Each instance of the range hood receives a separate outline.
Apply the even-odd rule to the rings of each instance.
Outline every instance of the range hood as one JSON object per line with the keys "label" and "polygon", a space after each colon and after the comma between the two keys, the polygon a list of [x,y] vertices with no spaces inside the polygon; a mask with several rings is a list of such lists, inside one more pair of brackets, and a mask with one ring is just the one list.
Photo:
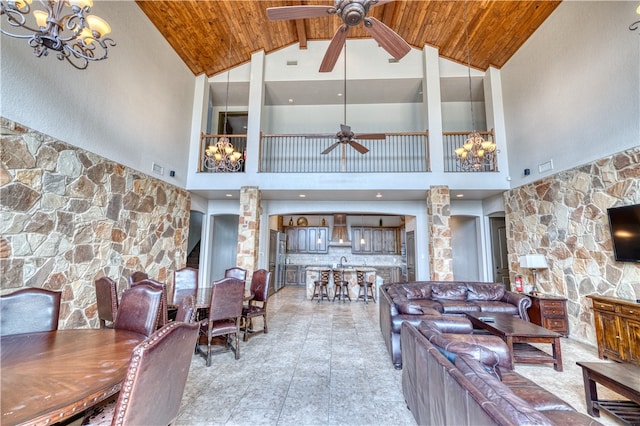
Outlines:
{"label": "range hood", "polygon": [[346,223],[346,214],[334,214],[334,220],[333,229],[330,242],[329,243],[330,246],[334,246],[351,247],[351,241],[350,241]]}

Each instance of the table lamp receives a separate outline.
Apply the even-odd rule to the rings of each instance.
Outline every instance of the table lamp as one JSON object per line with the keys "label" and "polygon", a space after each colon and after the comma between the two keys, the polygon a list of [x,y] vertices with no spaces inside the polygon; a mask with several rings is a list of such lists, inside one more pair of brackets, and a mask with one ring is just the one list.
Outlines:
{"label": "table lamp", "polygon": [[519,262],[521,267],[524,268],[531,269],[533,276],[533,288],[531,294],[538,294],[537,283],[537,269],[544,269],[548,268],[548,263],[547,265],[546,258],[541,254],[527,254],[519,257]]}

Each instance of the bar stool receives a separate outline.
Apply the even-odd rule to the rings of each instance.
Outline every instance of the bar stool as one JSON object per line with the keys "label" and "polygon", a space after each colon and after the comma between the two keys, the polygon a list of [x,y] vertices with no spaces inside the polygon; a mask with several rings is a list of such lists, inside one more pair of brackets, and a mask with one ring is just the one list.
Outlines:
{"label": "bar stool", "polygon": [[320,276],[319,280],[314,281],[314,292],[311,299],[312,301],[315,296],[319,302],[325,297],[329,300],[328,290],[328,286],[330,277],[331,270],[320,270]]}
{"label": "bar stool", "polygon": [[336,297],[344,303],[345,301],[345,295],[351,302],[348,285],[349,283],[348,281],[344,280],[343,271],[334,269],[333,271],[334,291],[334,296],[332,301],[335,301]]}
{"label": "bar stool", "polygon": [[374,292],[374,286],[373,282],[365,281],[365,271],[357,270],[356,269],[357,281],[359,288],[357,300],[363,299],[368,305],[369,294],[374,303],[376,302]]}

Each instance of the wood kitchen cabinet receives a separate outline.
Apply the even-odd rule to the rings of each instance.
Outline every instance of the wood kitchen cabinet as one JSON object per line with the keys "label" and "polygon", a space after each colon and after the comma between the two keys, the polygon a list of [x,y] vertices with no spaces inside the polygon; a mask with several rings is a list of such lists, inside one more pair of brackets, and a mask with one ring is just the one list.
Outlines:
{"label": "wood kitchen cabinet", "polygon": [[285,286],[306,286],[306,265],[286,265],[285,270]]}
{"label": "wood kitchen cabinet", "polygon": [[[399,228],[386,227],[351,227],[352,237],[352,253],[357,254],[400,254],[400,246],[399,239],[400,233]],[[360,241],[364,238],[364,244]]]}
{"label": "wood kitchen cabinet", "polygon": [[599,357],[640,365],[640,304],[623,299],[591,295],[587,297],[592,300],[594,315],[594,321]]}
{"label": "wood kitchen cabinet", "polygon": [[302,253],[300,254],[328,253],[328,227],[287,227],[285,231],[287,243],[287,253]]}
{"label": "wood kitchen cabinet", "polygon": [[547,329],[561,334],[568,338],[569,332],[566,303],[566,298],[558,296],[546,295],[526,295],[532,299],[532,306],[528,309],[528,313],[531,322]]}

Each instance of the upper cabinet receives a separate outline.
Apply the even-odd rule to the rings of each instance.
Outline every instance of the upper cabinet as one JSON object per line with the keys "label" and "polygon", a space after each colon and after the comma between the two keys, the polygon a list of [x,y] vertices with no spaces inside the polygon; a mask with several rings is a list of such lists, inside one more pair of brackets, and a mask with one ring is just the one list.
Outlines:
{"label": "upper cabinet", "polygon": [[400,229],[393,227],[351,227],[352,235],[352,253],[357,254],[400,254]]}
{"label": "upper cabinet", "polygon": [[299,227],[287,227],[285,231],[287,242],[287,253],[328,253],[328,227]]}

